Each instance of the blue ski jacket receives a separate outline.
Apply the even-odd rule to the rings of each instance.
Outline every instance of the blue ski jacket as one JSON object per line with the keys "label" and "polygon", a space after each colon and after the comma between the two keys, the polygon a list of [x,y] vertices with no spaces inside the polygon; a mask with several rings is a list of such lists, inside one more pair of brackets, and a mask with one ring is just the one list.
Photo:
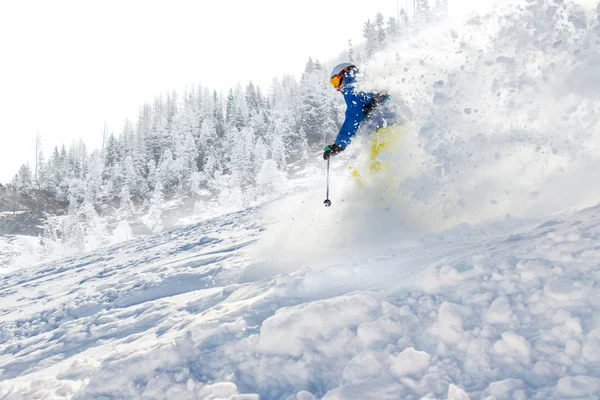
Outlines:
{"label": "blue ski jacket", "polygon": [[370,131],[374,131],[384,126],[391,125],[395,117],[394,113],[385,104],[389,99],[389,95],[366,92],[357,92],[354,87],[357,69],[354,69],[347,72],[344,78],[344,87],[342,91],[347,107],[345,115],[345,120],[336,138],[335,143],[343,149],[350,143],[352,138],[361,126],[366,126]]}

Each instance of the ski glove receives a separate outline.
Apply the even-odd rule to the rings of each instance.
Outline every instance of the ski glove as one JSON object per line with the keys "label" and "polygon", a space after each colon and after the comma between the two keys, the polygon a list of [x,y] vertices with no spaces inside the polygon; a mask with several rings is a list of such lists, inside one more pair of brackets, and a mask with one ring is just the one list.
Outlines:
{"label": "ski glove", "polygon": [[328,160],[331,156],[341,152],[344,149],[339,146],[335,144],[330,145],[326,146],[325,145],[323,157],[324,160]]}

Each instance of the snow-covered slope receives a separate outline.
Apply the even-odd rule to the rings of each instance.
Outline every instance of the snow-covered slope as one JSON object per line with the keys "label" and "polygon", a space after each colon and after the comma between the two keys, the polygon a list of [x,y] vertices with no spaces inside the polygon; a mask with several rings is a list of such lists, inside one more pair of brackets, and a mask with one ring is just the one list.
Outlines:
{"label": "snow-covered slope", "polygon": [[249,257],[269,223],[256,221],[257,209],[233,214],[185,228],[43,266],[40,270],[24,270],[2,277],[0,293],[2,300],[0,363],[0,397],[7,399],[218,399],[387,399],[410,398],[478,398],[598,398],[600,381],[600,207],[555,219],[509,220],[477,228],[463,225],[439,234],[429,234],[383,246],[366,246],[306,264],[299,262],[296,271],[277,274],[272,263],[268,278],[257,276],[264,266]]}
{"label": "snow-covered slope", "polygon": [[366,146],[360,138],[333,162],[330,209],[322,207],[324,176],[322,163],[307,166],[285,197],[261,206],[205,220],[197,224],[0,276],[0,399],[185,399],[276,400],[455,399],[600,399],[600,210],[594,172],[598,164],[599,81],[596,73],[600,56],[598,8],[594,4],[539,0],[508,5],[504,10],[472,20],[467,25],[439,28],[383,54],[364,68],[365,82],[391,91],[405,117],[411,117],[400,148],[391,155],[392,168],[356,187],[347,173],[347,164],[360,165]]}

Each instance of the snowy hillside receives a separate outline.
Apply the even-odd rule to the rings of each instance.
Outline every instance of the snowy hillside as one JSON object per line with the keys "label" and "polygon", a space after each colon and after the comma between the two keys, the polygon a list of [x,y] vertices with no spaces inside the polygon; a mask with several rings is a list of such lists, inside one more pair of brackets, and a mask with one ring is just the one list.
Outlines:
{"label": "snowy hillside", "polygon": [[256,220],[258,208],[232,214],[189,227],[43,266],[40,270],[18,270],[2,278],[1,374],[0,395],[6,399],[259,399],[387,399],[410,398],[482,398],[596,398],[600,390],[600,252],[600,208],[594,208],[558,218],[535,220],[510,220],[477,228],[461,226],[440,234],[421,235],[380,245],[373,243],[330,251],[309,263],[298,260],[292,273],[276,254],[261,262],[253,260],[253,246],[259,246],[269,222]]}
{"label": "snowy hillside", "polygon": [[287,195],[257,207],[211,218],[183,228],[136,239],[73,257],[26,268],[13,268],[0,274],[0,399],[219,399],[240,400],[531,399],[600,399],[600,195],[595,172],[599,163],[600,82],[597,73],[600,56],[600,6],[591,3],[535,0],[507,5],[497,12],[423,34],[382,54],[363,68],[363,85],[390,91],[407,127],[394,154],[387,154],[388,169],[356,186],[348,174],[347,165],[363,167],[366,144],[364,134],[332,162],[331,208],[324,208],[324,163],[317,158],[290,184]]}

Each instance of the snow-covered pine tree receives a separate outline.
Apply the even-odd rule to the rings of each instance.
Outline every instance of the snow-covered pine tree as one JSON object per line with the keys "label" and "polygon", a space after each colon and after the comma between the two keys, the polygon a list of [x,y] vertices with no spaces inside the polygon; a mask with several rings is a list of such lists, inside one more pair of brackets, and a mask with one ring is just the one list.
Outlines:
{"label": "snow-covered pine tree", "polygon": [[375,37],[377,48],[377,50],[381,50],[383,48],[386,37],[385,20],[383,14],[379,12],[376,15],[374,25],[375,33]]}
{"label": "snow-covered pine tree", "polygon": [[[223,146],[219,140],[214,122],[210,116],[204,119],[201,128],[201,132],[199,140],[199,146],[201,150],[201,156],[197,163],[199,172],[200,171],[204,176],[208,183],[214,178],[217,171],[222,171],[224,162],[227,162],[227,159],[221,150]],[[234,129],[236,128],[228,125],[228,129]]]}
{"label": "snow-covered pine tree", "polygon": [[387,37],[391,38],[392,41],[394,41],[399,37],[400,33],[400,22],[398,21],[393,17],[389,17],[386,28],[385,29],[385,33]]}
{"label": "snow-covered pine tree", "polygon": [[307,68],[303,74],[301,80],[299,95],[300,101],[297,112],[298,119],[296,128],[298,132],[303,131],[306,135],[307,141],[309,146],[317,145],[322,145],[334,135],[336,130],[330,114],[332,97],[335,93],[328,84],[327,72],[322,68],[316,69],[311,61],[307,66],[313,65],[313,68]]}
{"label": "snow-covered pine tree", "polygon": [[190,121],[185,114],[179,114],[174,119],[172,126],[172,136],[174,140],[173,146],[174,162],[174,171],[178,185],[176,191],[181,194],[187,194],[190,188],[191,177],[197,171],[196,162],[196,149],[194,137],[192,131],[189,126]]}
{"label": "snow-covered pine tree", "polygon": [[147,213],[143,219],[143,221],[150,231],[155,232],[159,232],[163,229],[162,216],[164,201],[164,195],[160,168],[157,168],[157,170],[154,174],[154,188],[152,196],[149,203],[149,208]]}
{"label": "snow-covered pine tree", "polygon": [[213,114],[216,132],[217,132],[217,137],[221,139],[225,137],[225,130],[226,132],[223,104],[222,98],[218,95],[216,89],[213,92]]}
{"label": "snow-covered pine tree", "polygon": [[378,50],[377,41],[377,36],[375,24],[374,24],[368,19],[363,26],[363,36],[365,39],[365,55],[367,60],[371,59],[374,53]]}
{"label": "snow-covered pine tree", "polygon": [[114,187],[118,183],[114,182],[111,175],[104,176],[104,164],[101,153],[97,150],[92,153],[88,162],[88,167],[84,182],[85,182],[85,190],[87,194],[87,197],[92,204],[101,204],[104,199],[111,199],[114,194]]}

